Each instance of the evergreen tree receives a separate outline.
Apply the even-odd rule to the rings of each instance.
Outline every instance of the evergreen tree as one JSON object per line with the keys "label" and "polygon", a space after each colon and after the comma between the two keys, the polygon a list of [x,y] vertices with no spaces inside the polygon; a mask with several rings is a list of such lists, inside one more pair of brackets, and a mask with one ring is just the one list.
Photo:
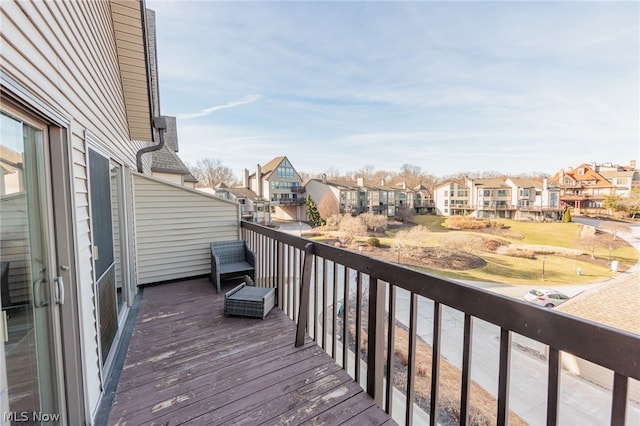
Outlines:
{"label": "evergreen tree", "polygon": [[315,227],[323,225],[323,221],[318,210],[317,206],[315,202],[310,195],[306,197],[306,203],[305,201],[307,212],[307,216],[311,226]]}
{"label": "evergreen tree", "polygon": [[562,222],[568,223],[572,221],[569,207],[565,207],[562,217]]}

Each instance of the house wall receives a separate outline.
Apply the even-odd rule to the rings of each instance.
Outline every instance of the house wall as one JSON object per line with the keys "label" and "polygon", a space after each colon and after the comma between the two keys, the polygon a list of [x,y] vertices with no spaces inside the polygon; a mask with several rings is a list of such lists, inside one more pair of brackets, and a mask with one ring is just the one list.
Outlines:
{"label": "house wall", "polygon": [[311,180],[305,185],[305,189],[307,196],[311,196],[318,207],[320,203],[326,196],[332,197],[336,203],[338,207],[340,206],[339,193],[339,189],[323,183],[320,181],[315,180]]}
{"label": "house wall", "polygon": [[[165,181],[176,184],[181,185],[183,184],[183,176],[181,175],[176,174],[164,173],[153,172],[152,175],[153,176],[159,179],[165,180]],[[193,188],[193,185],[190,187]]]}
{"label": "house wall", "polygon": [[209,244],[214,241],[234,240],[239,238],[239,204],[200,191],[192,190],[157,179],[134,173],[135,210],[137,259],[137,281],[139,285],[201,275],[210,274],[210,251]]}
{"label": "house wall", "polygon": [[73,196],[74,243],[77,269],[74,274],[77,282],[81,351],[87,423],[91,422],[102,393],[102,382],[100,360],[98,352],[95,294],[87,173],[87,151],[89,144],[126,166],[135,167],[135,153],[148,143],[130,141],[120,70],[116,49],[110,3],[106,1],[66,2],[26,2],[4,1],[0,3],[0,17],[2,24],[2,53],[1,70],[19,89],[3,86],[3,90],[12,90],[11,95],[25,103],[28,108],[41,114],[45,119],[61,123],[67,128],[71,147],[70,162]]}

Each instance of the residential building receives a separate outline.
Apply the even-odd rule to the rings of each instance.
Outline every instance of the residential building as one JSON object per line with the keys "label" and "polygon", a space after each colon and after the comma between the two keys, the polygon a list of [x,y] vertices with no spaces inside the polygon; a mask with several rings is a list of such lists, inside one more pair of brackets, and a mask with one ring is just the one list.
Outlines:
{"label": "residential building", "polygon": [[547,179],[541,180],[509,178],[505,180],[497,178],[485,179],[474,179],[468,178],[464,181],[447,181],[435,188],[435,202],[437,214],[446,216],[453,215],[470,215],[481,218],[501,218],[521,220],[560,220],[564,206],[560,201],[560,189],[549,185]]}
{"label": "residential building", "polygon": [[614,194],[619,197],[629,197],[631,194],[631,189],[634,187],[640,187],[640,171],[636,167],[636,161],[634,160],[625,166],[615,165],[611,163],[594,164],[593,168],[602,176],[608,180],[614,187]]}
{"label": "residential building", "polygon": [[275,158],[263,165],[257,165],[255,173],[249,175],[249,171],[245,169],[243,179],[246,188],[251,189],[259,197],[263,197],[269,201],[271,216],[274,220],[304,220],[306,216],[305,199],[305,193],[301,178],[286,156],[281,156]]}
{"label": "residential building", "polygon": [[420,184],[407,194],[407,201],[410,206],[414,209],[415,213],[432,213],[435,207],[434,198],[433,194],[430,189],[425,186]]}
{"label": "residential building", "polygon": [[556,187],[550,187],[546,178],[542,180],[518,178],[507,178],[505,183],[511,187],[511,204],[517,207],[515,214],[514,219],[519,220],[532,220],[536,221],[553,220],[561,220],[564,208],[560,203],[560,190]]}
{"label": "residential building", "polygon": [[324,202],[334,202],[341,214],[349,214],[356,215],[366,211],[367,202],[366,197],[367,193],[364,189],[358,186],[356,182],[343,180],[328,180],[324,174],[321,179],[310,179],[305,185],[306,194],[310,196],[315,201],[317,205]]}
{"label": "residential building", "polygon": [[213,192],[218,196],[235,202],[239,204],[241,217],[244,220],[251,222],[263,224],[267,224],[271,222],[271,218],[269,202],[265,197],[258,196],[255,192],[245,187],[229,187],[225,184],[221,183],[214,188]]}
{"label": "residential building", "polygon": [[466,181],[454,180],[450,180],[444,182],[436,187],[434,193],[436,214],[446,216],[470,214],[473,210],[470,197],[470,191]]}
{"label": "residential building", "polygon": [[105,398],[124,327],[140,285],[210,272],[209,241],[239,238],[239,205],[150,176],[159,157],[152,154],[164,140],[168,119],[159,115],[157,92],[152,86],[151,69],[155,67],[147,49],[147,14],[143,1],[31,2],[4,1],[0,3],[2,58],[0,65],[0,171],[0,239],[2,271],[0,331],[0,403],[3,424],[21,417],[9,418],[6,413],[34,413],[61,414],[59,424],[94,424],[100,402]]}
{"label": "residential building", "polygon": [[433,198],[430,191],[425,186],[419,186],[414,189],[410,189],[405,185],[401,184],[392,186],[387,185],[382,180],[380,184],[365,182],[363,178],[358,178],[354,181],[344,180],[327,180],[326,174],[320,179],[310,179],[305,185],[306,193],[312,197],[316,203],[320,203],[327,197],[333,200],[342,214],[348,213],[354,215],[369,212],[375,214],[385,214],[389,216],[394,216],[398,207],[408,207],[416,213],[429,212],[433,209]]}
{"label": "residential building", "polygon": [[591,166],[587,164],[582,164],[576,168],[562,169],[553,176],[549,181],[550,184],[558,187],[560,191],[560,201],[570,207],[579,211],[588,210],[599,210],[604,208],[604,201],[606,196],[615,194],[616,188],[612,183],[599,173]]}
{"label": "residential building", "polygon": [[481,218],[501,218],[512,219],[515,215],[517,209],[516,205],[512,203],[512,189],[503,179],[497,178],[489,179],[467,179],[467,185],[470,191],[469,203],[476,208],[474,215]]}

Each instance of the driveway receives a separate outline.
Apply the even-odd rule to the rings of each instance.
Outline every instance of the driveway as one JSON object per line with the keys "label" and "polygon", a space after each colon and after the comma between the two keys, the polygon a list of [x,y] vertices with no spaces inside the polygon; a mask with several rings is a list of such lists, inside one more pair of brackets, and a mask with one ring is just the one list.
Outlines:
{"label": "driveway", "polygon": [[285,232],[297,236],[301,236],[303,232],[311,229],[310,225],[304,222],[296,221],[274,221],[273,223],[277,226],[279,231]]}

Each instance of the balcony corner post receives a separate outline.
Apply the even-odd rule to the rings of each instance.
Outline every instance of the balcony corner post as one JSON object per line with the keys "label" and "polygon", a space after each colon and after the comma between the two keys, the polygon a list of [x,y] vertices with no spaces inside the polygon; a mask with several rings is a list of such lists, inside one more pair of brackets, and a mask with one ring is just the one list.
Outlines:
{"label": "balcony corner post", "polygon": [[305,332],[307,327],[309,307],[310,287],[313,258],[313,243],[307,243],[304,248],[304,252],[303,269],[301,283],[300,298],[295,346],[299,347],[304,344],[305,336]]}

